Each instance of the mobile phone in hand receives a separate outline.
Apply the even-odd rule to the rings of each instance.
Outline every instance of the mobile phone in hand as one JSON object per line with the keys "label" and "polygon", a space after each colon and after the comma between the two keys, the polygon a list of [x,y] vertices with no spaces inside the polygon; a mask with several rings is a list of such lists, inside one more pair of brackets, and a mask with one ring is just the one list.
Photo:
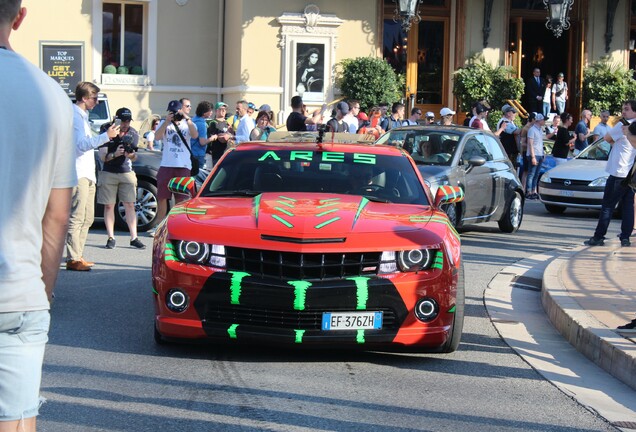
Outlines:
{"label": "mobile phone in hand", "polygon": [[114,120],[114,125],[119,127],[120,125],[121,127],[121,119],[117,118],[115,119]]}
{"label": "mobile phone in hand", "polygon": [[621,118],[620,121],[623,125],[629,125],[630,123],[629,121],[624,118]]}

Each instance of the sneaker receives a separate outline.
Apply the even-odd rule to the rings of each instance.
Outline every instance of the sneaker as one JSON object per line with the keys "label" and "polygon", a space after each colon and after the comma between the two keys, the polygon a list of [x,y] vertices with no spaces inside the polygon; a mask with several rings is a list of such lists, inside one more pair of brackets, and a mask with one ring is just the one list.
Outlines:
{"label": "sneaker", "polygon": [[636,319],[635,319],[630,322],[624,325],[620,326],[617,327],[618,330],[627,331],[636,331]]}
{"label": "sneaker", "polygon": [[627,247],[631,246],[631,242],[629,238],[625,238],[620,240],[621,242],[621,246],[623,247]]}
{"label": "sneaker", "polygon": [[130,241],[130,246],[134,247],[138,249],[144,249],[147,247],[137,238],[134,239]]}
{"label": "sneaker", "polygon": [[106,244],[105,248],[108,249],[114,249],[116,246],[116,241],[113,237],[109,237]]}
{"label": "sneaker", "polygon": [[91,267],[86,265],[80,260],[70,260],[66,262],[66,270],[73,271],[90,271]]}
{"label": "sneaker", "polygon": [[603,246],[604,244],[604,239],[596,239],[595,237],[591,237],[590,239],[584,242],[584,245],[591,246]]}

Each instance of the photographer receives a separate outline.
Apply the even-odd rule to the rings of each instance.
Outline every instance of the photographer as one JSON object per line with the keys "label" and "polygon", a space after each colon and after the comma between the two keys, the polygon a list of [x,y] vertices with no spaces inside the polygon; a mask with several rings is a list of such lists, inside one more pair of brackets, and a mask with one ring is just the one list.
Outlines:
{"label": "photographer", "polygon": [[[115,249],[116,241],[114,237],[114,210],[118,197],[123,202],[125,210],[125,217],[131,236],[130,246],[139,249],[145,249],[145,245],[137,238],[137,217],[135,209],[137,182],[136,176],[132,168],[132,163],[137,157],[137,148],[139,137],[137,131],[129,125],[133,116],[128,108],[119,108],[117,112],[113,123],[120,126],[119,134],[113,138],[106,144],[99,148],[99,156],[103,164],[98,181],[97,203],[104,205],[104,220],[108,237],[106,245],[106,249]],[[106,128],[111,125],[105,125],[101,128]]]}

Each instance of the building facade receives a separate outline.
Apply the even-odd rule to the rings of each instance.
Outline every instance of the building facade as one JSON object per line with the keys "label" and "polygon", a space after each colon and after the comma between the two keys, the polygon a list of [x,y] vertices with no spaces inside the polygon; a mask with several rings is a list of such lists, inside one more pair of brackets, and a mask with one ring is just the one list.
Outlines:
{"label": "building facade", "polygon": [[547,13],[542,0],[421,0],[419,7],[420,20],[406,33],[395,19],[395,3],[390,0],[104,0],[22,0],[29,11],[27,19],[13,41],[14,48],[70,90],[81,80],[93,81],[107,94],[112,110],[125,105],[132,110],[137,124],[154,114],[163,115],[169,100],[188,96],[194,104],[204,99],[213,102],[223,100],[231,106],[240,99],[271,106],[281,124],[290,110],[289,99],[300,93],[309,106],[319,106],[340,97],[335,80],[340,60],[369,56],[383,57],[406,79],[405,100],[409,105],[436,112],[443,106],[457,107],[452,92],[452,75],[471,55],[480,54],[490,63],[511,65],[524,80],[530,76],[534,67],[540,67],[543,75],[563,72],[570,87],[569,112],[578,113],[581,108],[580,91],[584,67],[605,56],[633,68],[636,64],[636,0],[575,0],[569,15],[571,26],[558,39],[545,26]]}

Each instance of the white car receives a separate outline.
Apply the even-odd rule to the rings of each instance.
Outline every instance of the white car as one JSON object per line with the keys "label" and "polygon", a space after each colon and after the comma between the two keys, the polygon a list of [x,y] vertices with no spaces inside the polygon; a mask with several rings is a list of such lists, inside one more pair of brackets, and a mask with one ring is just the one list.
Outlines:
{"label": "white car", "polygon": [[545,206],[546,210],[551,213],[560,214],[568,207],[594,209],[600,209],[605,185],[609,174],[605,170],[611,146],[604,139],[599,139],[580,153],[573,159],[563,164],[556,166],[545,173],[540,179],[538,189],[540,200]]}

